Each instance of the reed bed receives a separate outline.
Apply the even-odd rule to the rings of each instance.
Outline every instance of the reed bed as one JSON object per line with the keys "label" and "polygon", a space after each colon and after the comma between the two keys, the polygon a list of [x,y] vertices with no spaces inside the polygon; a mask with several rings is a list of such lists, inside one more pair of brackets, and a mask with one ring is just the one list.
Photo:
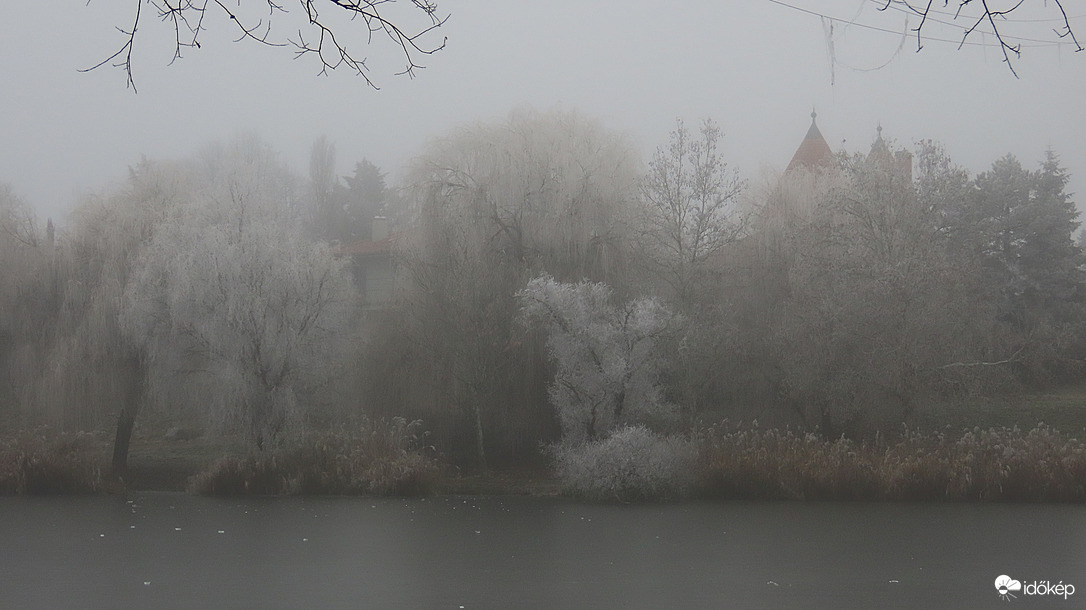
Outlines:
{"label": "reed bed", "polygon": [[1086,443],[1042,424],[1025,433],[1017,428],[972,429],[952,438],[944,434],[906,431],[893,441],[878,439],[862,443],[844,438],[829,440],[810,434],[774,429],[719,427],[708,429],[699,434],[698,481],[696,493],[701,497],[759,499],[1028,501],[1035,502],[1081,502],[1086,500]]}
{"label": "reed bed", "polygon": [[56,431],[45,427],[20,432],[12,436],[0,439],[0,494],[60,494],[93,493],[101,490],[103,486],[101,464],[104,459],[100,448],[101,444],[93,434],[82,432],[76,433]]}
{"label": "reed bed", "polygon": [[436,485],[439,471],[437,463],[432,457],[419,421],[409,422],[402,418],[364,423],[360,428],[309,434],[302,440],[272,451],[254,452],[244,456],[223,458],[190,479],[189,491],[203,495],[287,495],[310,494],[337,495],[419,495],[432,492]]}

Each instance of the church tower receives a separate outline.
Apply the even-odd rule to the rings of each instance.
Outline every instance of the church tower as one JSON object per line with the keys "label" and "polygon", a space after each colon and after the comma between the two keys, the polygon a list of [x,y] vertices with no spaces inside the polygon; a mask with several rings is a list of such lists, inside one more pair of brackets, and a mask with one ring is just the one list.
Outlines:
{"label": "church tower", "polygon": [[836,163],[832,150],[822,135],[816,124],[817,113],[812,111],[811,116],[812,120],[811,125],[805,137],[796,151],[791,161],[787,167],[786,172],[801,169],[805,169],[809,171],[816,171],[834,167]]}
{"label": "church tower", "polygon": [[902,178],[907,182],[912,182],[912,155],[906,151],[891,152],[882,135],[882,127],[880,123],[877,128],[877,136],[866,159],[866,163]]}

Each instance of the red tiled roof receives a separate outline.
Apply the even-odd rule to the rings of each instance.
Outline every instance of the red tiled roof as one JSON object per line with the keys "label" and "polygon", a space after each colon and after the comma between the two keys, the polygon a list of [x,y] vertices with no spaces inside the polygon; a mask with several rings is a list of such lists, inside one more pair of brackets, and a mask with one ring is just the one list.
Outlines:
{"label": "red tiled roof", "polygon": [[800,168],[813,169],[832,167],[835,163],[832,150],[820,132],[815,122],[816,113],[812,112],[812,123],[804,139],[801,143],[788,166],[786,171]]}
{"label": "red tiled roof", "polygon": [[361,255],[387,254],[391,253],[395,235],[391,235],[379,241],[364,240],[342,245],[334,250],[335,254],[348,256]]}

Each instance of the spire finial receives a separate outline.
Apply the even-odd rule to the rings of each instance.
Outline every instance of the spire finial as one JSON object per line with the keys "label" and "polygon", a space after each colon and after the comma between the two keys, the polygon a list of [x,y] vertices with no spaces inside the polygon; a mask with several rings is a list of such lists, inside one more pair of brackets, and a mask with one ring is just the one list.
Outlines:
{"label": "spire finial", "polygon": [[877,125],[877,139],[882,139],[882,133],[883,129],[881,125],[881,120]]}
{"label": "spire finial", "polygon": [[817,114],[814,108],[812,108],[811,116],[812,120],[812,125],[813,123],[814,125]]}

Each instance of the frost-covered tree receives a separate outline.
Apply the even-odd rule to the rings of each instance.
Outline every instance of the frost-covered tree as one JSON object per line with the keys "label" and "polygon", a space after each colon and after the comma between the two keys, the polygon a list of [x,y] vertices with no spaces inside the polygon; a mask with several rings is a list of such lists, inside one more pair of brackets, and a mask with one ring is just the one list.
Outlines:
{"label": "frost-covered tree", "polygon": [[342,223],[343,207],[337,196],[341,188],[336,173],[336,150],[334,145],[323,135],[314,141],[310,150],[308,191],[309,201],[309,220],[315,237],[329,241],[338,238],[337,227]]}
{"label": "frost-covered tree", "polygon": [[41,253],[33,275],[21,282],[18,307],[8,319],[18,322],[17,350],[9,362],[23,424],[44,422],[72,429],[98,428],[116,421],[120,452],[115,454],[114,466],[123,469],[131,426],[143,396],[143,371],[138,352],[124,339],[117,322],[120,302],[136,257],[160,220],[191,186],[189,169],[180,163],[142,161],[130,169],[126,181],[110,193],[86,197],[69,217],[68,228],[58,234],[47,226],[41,245],[24,249]]}
{"label": "frost-covered tree", "polygon": [[600,439],[619,427],[633,423],[660,423],[672,419],[676,409],[667,403],[659,377],[662,363],[659,339],[675,320],[674,315],[655,298],[640,298],[615,306],[611,289],[603,284],[584,281],[573,284],[558,282],[548,275],[533,278],[519,294],[523,321],[528,324],[545,327],[547,352],[556,365],[555,377],[549,387],[550,400],[556,409],[566,442],[574,444]]}
{"label": "frost-covered tree", "polygon": [[6,184],[0,183],[0,286],[0,422],[17,416],[23,385],[22,376],[26,374],[20,361],[25,360],[20,354],[24,349],[24,341],[43,332],[40,322],[43,314],[50,304],[40,302],[41,294],[36,294],[42,286],[38,279],[48,274],[46,243],[37,227],[37,220],[29,206]]}
{"label": "frost-covered tree", "polygon": [[140,351],[147,368],[148,389],[152,398],[199,412],[224,425],[242,426],[259,448],[279,440],[289,427],[303,422],[316,390],[336,375],[350,346],[351,284],[343,263],[334,259],[328,247],[305,241],[297,213],[291,206],[290,180],[282,179],[283,170],[259,142],[240,141],[225,149],[212,151],[214,173],[205,173],[192,198],[162,221],[139,258],[126,289],[120,318],[123,332]]}

